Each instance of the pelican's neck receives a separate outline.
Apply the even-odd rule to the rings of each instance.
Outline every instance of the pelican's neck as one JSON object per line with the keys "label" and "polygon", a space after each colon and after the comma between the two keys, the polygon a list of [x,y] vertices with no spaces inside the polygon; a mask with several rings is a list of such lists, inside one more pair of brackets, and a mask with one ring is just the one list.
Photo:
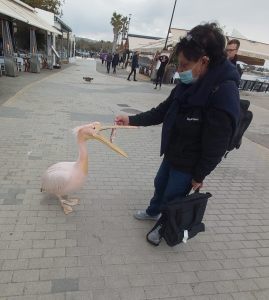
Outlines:
{"label": "pelican's neck", "polygon": [[88,155],[87,146],[85,140],[78,138],[79,154],[78,161],[77,161],[79,165],[80,165],[83,170],[86,176],[88,173]]}

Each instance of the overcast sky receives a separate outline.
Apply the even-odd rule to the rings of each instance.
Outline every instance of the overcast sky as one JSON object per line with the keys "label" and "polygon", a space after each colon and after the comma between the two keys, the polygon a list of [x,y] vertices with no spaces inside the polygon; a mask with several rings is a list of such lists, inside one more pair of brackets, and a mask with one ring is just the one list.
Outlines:
{"label": "overcast sky", "polygon": [[[113,35],[110,20],[113,10],[127,16],[132,13],[130,29],[130,33],[142,34],[147,35],[165,37],[166,35],[174,2],[174,0],[65,0],[65,4],[63,8],[63,19],[73,30],[76,35],[94,39],[112,40]],[[226,25],[226,32],[231,33],[234,28],[250,39],[258,41],[269,42],[269,0],[178,0],[173,22],[172,27],[183,28],[189,29],[198,24],[205,21],[218,21],[222,26]]]}

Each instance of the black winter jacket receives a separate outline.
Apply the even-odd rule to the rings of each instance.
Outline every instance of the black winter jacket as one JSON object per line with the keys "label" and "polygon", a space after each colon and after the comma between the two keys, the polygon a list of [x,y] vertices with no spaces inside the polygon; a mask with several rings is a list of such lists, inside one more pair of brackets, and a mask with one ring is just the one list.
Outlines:
{"label": "black winter jacket", "polygon": [[161,149],[161,154],[176,168],[181,171],[191,173],[195,181],[202,182],[207,175],[211,173],[220,162],[228,147],[231,138],[239,120],[240,113],[238,85],[239,83],[239,75],[236,69],[228,60],[224,60],[222,63],[208,71],[204,78],[192,85],[178,84],[172,91],[169,97],[157,107],[150,110],[144,113],[129,117],[130,121],[130,125],[143,126],[157,125],[163,123]]}
{"label": "black winter jacket", "polygon": [[115,53],[117,54],[114,54],[112,61],[112,65],[115,66],[117,66],[119,62],[119,54]]}
{"label": "black winter jacket", "polygon": [[139,66],[138,63],[138,55],[136,54],[133,55],[131,66],[133,70],[134,69],[138,67]]}

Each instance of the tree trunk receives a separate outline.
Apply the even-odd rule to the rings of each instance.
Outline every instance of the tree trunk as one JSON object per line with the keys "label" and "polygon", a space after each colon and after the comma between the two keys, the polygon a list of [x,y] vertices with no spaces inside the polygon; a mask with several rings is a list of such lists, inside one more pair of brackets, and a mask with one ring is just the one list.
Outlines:
{"label": "tree trunk", "polygon": [[116,50],[116,49],[118,38],[118,33],[114,33],[113,45],[112,52],[113,54]]}

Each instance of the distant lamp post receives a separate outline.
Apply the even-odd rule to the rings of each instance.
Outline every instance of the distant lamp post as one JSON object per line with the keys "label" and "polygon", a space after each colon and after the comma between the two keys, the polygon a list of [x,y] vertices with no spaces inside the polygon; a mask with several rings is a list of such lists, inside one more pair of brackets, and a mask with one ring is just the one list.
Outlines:
{"label": "distant lamp post", "polygon": [[174,6],[173,9],[171,18],[168,30],[166,39],[164,49],[162,50],[167,50],[167,45],[170,31],[174,15],[175,7],[176,9],[177,0],[175,0]]}
{"label": "distant lamp post", "polygon": [[132,14],[129,14],[129,17],[127,25],[127,37],[128,37],[130,25]]}

